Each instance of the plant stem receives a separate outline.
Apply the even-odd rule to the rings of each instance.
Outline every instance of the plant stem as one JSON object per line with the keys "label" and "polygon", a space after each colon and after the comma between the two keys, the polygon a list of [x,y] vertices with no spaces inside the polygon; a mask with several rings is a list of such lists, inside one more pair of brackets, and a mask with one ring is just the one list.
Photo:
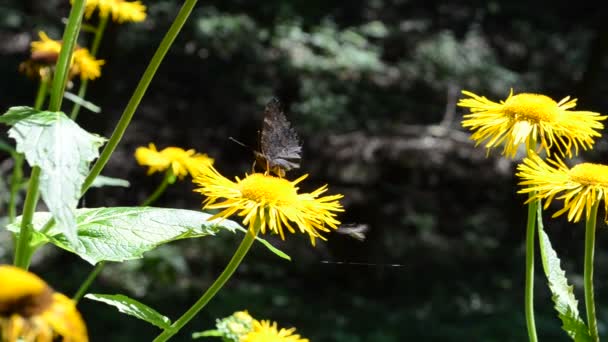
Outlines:
{"label": "plant stem", "polygon": [[[74,0],[73,4],[64,33],[62,47],[57,62],[54,73],[49,106],[49,111],[59,111],[61,106],[62,99],[70,68],[72,55],[79,31],[85,7],[85,0]],[[37,203],[39,198],[39,179],[41,171],[37,165],[32,168],[23,210],[20,232],[15,252],[14,264],[19,267],[27,269],[31,259],[32,251],[29,245],[33,229],[32,221]]]}
{"label": "plant stem", "polygon": [[167,187],[170,183],[170,179],[174,177],[173,174],[172,169],[170,166],[165,173],[165,175],[161,183],[156,189],[141,205],[142,206],[148,206],[150,205],[157,200],[159,196],[163,194]]}
{"label": "plant stem", "polygon": [[[525,283],[525,312],[529,341],[534,342],[538,341],[536,331],[534,309],[533,292],[534,294],[534,255],[535,241],[536,215],[538,207],[538,201],[534,200],[528,204],[528,215],[526,231],[526,260]],[[528,196],[533,197],[532,193]]]}
{"label": "plant stem", "polygon": [[102,270],[105,265],[106,261],[100,261],[94,268],[90,273],[85,280],[81,285],[76,293],[72,298],[76,305],[82,297],[83,297],[85,293],[96,278],[98,275]]}
{"label": "plant stem", "polygon": [[[90,54],[96,58],[99,47],[109,19],[109,15],[102,17],[100,17],[98,26],[95,30],[95,34],[93,40],[90,51]],[[88,84],[88,79],[81,79],[81,80],[78,92],[78,97],[84,99],[87,90]],[[79,103],[75,103],[70,116],[72,120],[76,120],[78,116],[81,106]]]}
{"label": "plant stem", "polygon": [[84,194],[88,189],[104,167],[120,141],[132,118],[151,81],[164,57],[178,34],[189,16],[193,8],[198,0],[186,0],[168,31],[164,37],[145,71],[128,103],[107,144],[101,153],[99,158],[93,166],[82,187],[81,193]]}
{"label": "plant stem", "polygon": [[[525,313],[527,329],[530,342],[538,342],[535,322],[534,303],[534,273],[535,241],[537,216],[538,212],[542,212],[537,199],[528,203],[528,207],[526,231],[526,256],[525,279]],[[537,144],[534,138],[530,137],[526,145],[528,157],[529,156],[534,153]],[[535,193],[529,193],[529,198],[535,197]]]}
{"label": "plant stem", "polygon": [[599,339],[595,309],[594,291],[593,284],[594,262],[595,236],[597,214],[599,203],[596,198],[596,201],[593,205],[586,221],[585,246],[584,261],[584,288],[586,312],[590,336],[593,341],[599,341]]}
{"label": "plant stem", "polygon": [[261,225],[259,220],[256,220],[256,224],[253,233],[248,229],[241,243],[222,273],[192,307],[187,311],[167,329],[166,329],[152,341],[154,342],[162,342],[166,341],[178,332],[186,324],[200,312],[206,305],[219,291],[236,270],[255,240]]}

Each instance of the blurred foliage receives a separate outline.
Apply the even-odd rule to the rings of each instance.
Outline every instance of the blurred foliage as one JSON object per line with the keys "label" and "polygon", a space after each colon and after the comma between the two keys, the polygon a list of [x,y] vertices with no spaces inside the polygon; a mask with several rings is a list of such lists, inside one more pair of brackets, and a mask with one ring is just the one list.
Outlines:
{"label": "blurred foliage", "polygon": [[[209,152],[224,174],[240,175],[251,169],[252,152],[227,140],[231,136],[256,150],[264,103],[272,96],[280,97],[305,146],[303,173],[311,173],[311,185],[329,183],[331,191],[346,194],[344,222],[369,223],[371,230],[363,244],[338,234],[312,250],[304,239],[272,240],[294,258],[292,264],[278,259],[263,248],[255,248],[227,288],[177,340],[188,341],[191,332],[212,328],[215,319],[243,309],[298,328],[298,332],[314,341],[520,341],[526,338],[523,315],[524,215],[523,198],[515,194],[514,163],[472,147],[458,127],[460,110],[448,120],[461,89],[468,89],[494,100],[505,99],[509,90],[539,92],[559,100],[568,95],[579,98],[579,108],[606,113],[608,35],[603,26],[605,5],[511,1],[464,2],[397,0],[349,1],[202,1],[171,50],[142,103],[126,136],[104,174],[130,180],[133,187],[95,189],[85,199],[82,206],[136,205],[161,181],[136,166],[132,156],[135,147],[153,141],[160,147],[175,145]],[[223,236],[213,240],[180,242],[158,249],[143,260],[108,266],[93,291],[145,297],[145,302],[174,320],[219,273],[237,244],[236,236]],[[87,99],[102,107],[102,114],[82,113],[82,125],[93,132],[108,135],[155,48],[182,2],[175,0],[145,0],[150,17],[140,25],[110,26],[101,45],[100,57],[107,60],[101,80],[91,83]],[[27,55],[29,42],[41,28],[58,38],[69,7],[67,0],[0,0],[1,105],[31,105],[37,85],[17,73],[17,65]],[[82,307],[97,338],[115,341],[149,340],[157,331],[135,320],[117,317],[112,310],[84,301]],[[61,291],[72,293],[90,269],[88,265],[58,250],[46,249],[33,266]],[[566,225],[564,220],[550,220],[544,224],[577,291],[581,289],[583,229]],[[540,339],[565,342],[540,272],[536,296]],[[188,184],[176,184],[160,199],[159,206],[200,209],[201,199]],[[607,160],[608,143],[601,139],[596,148],[578,159]],[[597,248],[597,280],[608,275],[608,253]],[[9,236],[0,233],[0,259],[7,261]],[[607,286],[597,282],[598,308],[605,307]],[[83,32],[79,42],[85,46],[92,36]],[[608,317],[600,308],[599,319],[605,323]],[[599,233],[600,247],[607,240]],[[334,264],[340,261],[366,264]]]}

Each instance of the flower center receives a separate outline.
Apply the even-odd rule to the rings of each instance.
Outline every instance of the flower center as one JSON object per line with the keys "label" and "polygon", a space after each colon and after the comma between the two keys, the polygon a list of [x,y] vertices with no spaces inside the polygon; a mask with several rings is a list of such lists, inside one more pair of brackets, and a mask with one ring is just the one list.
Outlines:
{"label": "flower center", "polygon": [[259,203],[289,203],[297,199],[297,192],[292,183],[284,179],[259,173],[255,173],[248,176],[239,183],[240,189],[242,196]]}
{"label": "flower center", "polygon": [[555,121],[559,112],[559,108],[556,102],[550,98],[546,96],[538,94],[522,93],[513,96],[507,99],[504,104],[504,112],[509,115],[518,120],[525,120],[537,123],[541,121],[550,122]]}
{"label": "flower center", "polygon": [[608,167],[607,165],[588,163],[582,163],[575,166],[571,169],[569,173],[571,180],[580,184],[587,185],[597,185],[608,186]]}

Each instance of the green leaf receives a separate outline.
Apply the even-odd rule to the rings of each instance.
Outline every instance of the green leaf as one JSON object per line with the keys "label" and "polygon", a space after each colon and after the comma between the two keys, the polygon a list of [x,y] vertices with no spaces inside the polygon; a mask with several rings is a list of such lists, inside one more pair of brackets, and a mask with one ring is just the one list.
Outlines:
{"label": "green leaf", "polygon": [[78,250],[74,212],[81,194],[81,188],[89,170],[89,163],[99,156],[98,148],[106,141],[97,135],[91,134],[79,127],[76,123],[61,112],[37,111],[28,107],[11,107],[7,113],[0,117],[0,121],[14,126],[8,132],[10,137],[16,140],[16,148],[19,153],[24,153],[29,165],[41,167],[40,182],[40,191],[42,198],[54,217],[58,228]]}
{"label": "green leaf", "polygon": [[86,294],[85,298],[105,303],[115,307],[122,313],[135,317],[163,329],[168,329],[171,325],[170,319],[148,306],[138,301],[123,295],[91,294]]}
{"label": "green leaf", "polygon": [[[144,207],[114,207],[110,208],[77,209],[75,213],[78,235],[78,241],[84,248],[78,251],[62,232],[53,226],[45,235],[37,232],[50,218],[50,214],[45,212],[36,212],[33,222],[36,231],[35,235],[40,239],[45,239],[59,247],[77,254],[82,258],[92,264],[102,261],[110,261],[121,262],[127,260],[142,258],[144,253],[153,249],[158,246],[175,240],[213,235],[222,230],[228,230],[233,232],[241,226],[231,220],[211,221],[206,220],[212,215],[203,212],[179,209]],[[20,216],[15,222],[7,227],[10,231],[19,232]]]}
{"label": "green leaf", "polygon": [[[261,238],[258,236],[256,236],[256,240],[263,244],[266,248],[276,255],[280,257],[289,261],[291,261],[291,260],[290,256],[275,247],[266,240]],[[240,226],[236,229],[240,230],[246,234],[248,230]]]}
{"label": "green leaf", "polygon": [[130,182],[126,180],[118,178],[107,177],[102,175],[98,175],[95,179],[91,185],[91,187],[98,187],[110,186],[123,187],[127,188],[130,187]]}
{"label": "green leaf", "polygon": [[540,251],[543,267],[552,296],[555,308],[562,323],[562,327],[575,342],[583,342],[592,341],[589,332],[588,328],[580,316],[578,310],[578,302],[575,298],[572,286],[568,284],[565,271],[561,269],[560,260],[557,255],[550,242],[548,235],[544,232],[541,207],[539,202],[538,221],[538,227]]}
{"label": "green leaf", "polygon": [[204,337],[223,337],[224,334],[218,330],[206,330],[208,331],[196,332],[192,334],[192,339],[196,339]]}
{"label": "green leaf", "polygon": [[86,100],[73,93],[66,91],[64,94],[64,98],[65,98],[76,104],[77,104],[87,109],[92,112],[96,113],[100,113],[101,112],[101,108],[93,103]]}

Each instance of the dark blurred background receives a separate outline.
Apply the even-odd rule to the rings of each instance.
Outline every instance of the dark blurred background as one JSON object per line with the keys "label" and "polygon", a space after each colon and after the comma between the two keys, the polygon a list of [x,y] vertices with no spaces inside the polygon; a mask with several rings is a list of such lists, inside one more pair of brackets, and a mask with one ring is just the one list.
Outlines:
{"label": "dark blurred background", "polygon": [[[82,205],[89,207],[139,204],[161,181],[162,175],[148,176],[132,157],[135,147],[153,142],[160,148],[171,146],[194,148],[215,158],[218,170],[231,177],[250,171],[253,159],[251,151],[231,141],[230,136],[256,149],[264,104],[273,96],[279,97],[304,144],[303,167],[289,175],[311,174],[302,190],[310,190],[328,182],[331,193],[344,193],[342,222],[368,224],[370,229],[364,242],[337,233],[313,249],[303,235],[268,239],[293,258],[291,263],[278,258],[262,247],[256,245],[224,290],[173,340],[189,341],[192,332],[213,328],[215,319],[245,308],[255,317],[276,320],[283,327],[293,326],[312,341],[360,342],[425,341],[523,341],[527,339],[523,310],[525,197],[516,193],[515,163],[475,147],[460,125],[463,111],[454,106],[464,88],[495,100],[506,99],[511,87],[517,92],[540,92],[558,100],[569,95],[579,99],[579,109],[607,113],[608,39],[603,8],[586,6],[584,2],[371,0],[367,1],[229,1],[200,1],[156,75],[125,136],[103,174],[130,180],[131,188],[106,188],[90,190]],[[226,233],[220,237],[177,242],[148,253],[145,259],[107,266],[90,291],[101,293],[122,293],[135,297],[174,319],[192,304],[222,270],[241,238]],[[90,83],[87,99],[102,107],[100,115],[83,110],[78,122],[89,131],[109,136],[153,52],[177,12],[181,1],[147,0],[148,20],[139,24],[109,24],[99,54],[106,62],[100,79]],[[59,40],[69,9],[68,0],[0,0],[0,108],[33,104],[37,83],[18,73],[18,64],[28,56],[29,44],[40,29]],[[100,303],[84,300],[80,305],[94,341],[149,341],[159,330]],[[72,295],[92,267],[75,256],[50,247],[37,254],[32,267],[58,290]],[[544,223],[581,302],[582,298],[583,225],[549,218]],[[541,341],[568,341],[553,310],[539,261],[536,282],[537,324]],[[596,287],[600,333],[607,336],[608,306],[606,231],[603,222],[598,232]],[[199,210],[202,200],[188,180],[172,186],[156,205]],[[583,153],[576,160],[607,162],[608,145],[603,138],[592,151]],[[10,261],[10,238],[3,233],[0,254],[4,262]],[[5,180],[12,164],[6,160],[1,165]],[[79,44],[86,46],[92,35],[82,32]],[[64,100],[66,111],[73,105]]]}

